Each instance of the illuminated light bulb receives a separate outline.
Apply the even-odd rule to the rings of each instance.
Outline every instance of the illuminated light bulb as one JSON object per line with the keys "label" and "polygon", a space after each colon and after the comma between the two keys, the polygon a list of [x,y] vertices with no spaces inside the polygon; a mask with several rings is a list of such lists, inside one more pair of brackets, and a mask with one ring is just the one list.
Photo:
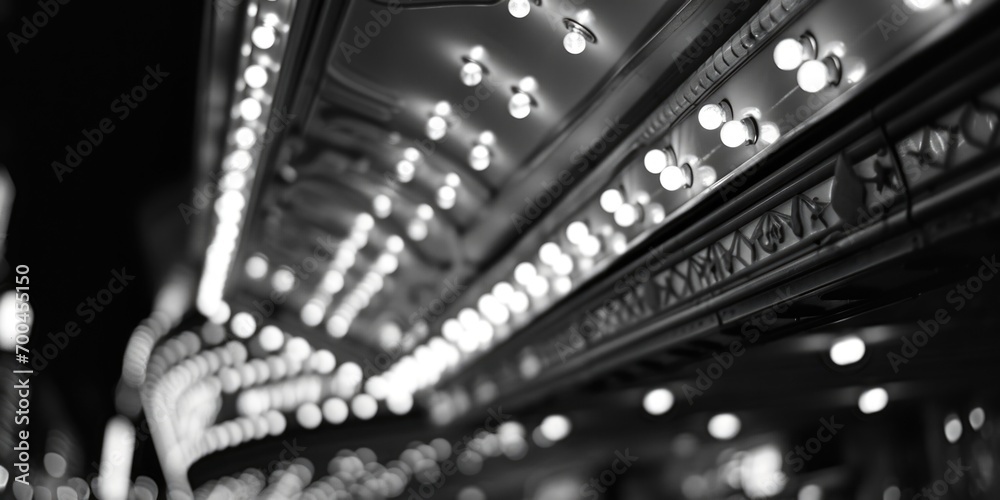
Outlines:
{"label": "illuminated light bulb", "polygon": [[514,289],[513,286],[506,282],[497,282],[493,287],[491,291],[492,295],[496,297],[500,302],[507,304],[514,293]]}
{"label": "illuminated light bulb", "polygon": [[562,276],[567,276],[572,273],[574,266],[574,262],[571,256],[562,253],[551,265],[552,268],[555,273]]}
{"label": "illuminated light bulb", "polygon": [[802,90],[809,93],[815,93],[824,89],[829,85],[839,83],[840,77],[839,60],[832,56],[830,56],[822,60],[813,60],[805,61],[799,68],[797,74],[797,83]]}
{"label": "illuminated light bulb", "polygon": [[474,170],[482,171],[490,166],[491,158],[491,154],[489,148],[482,144],[476,144],[471,148],[469,155],[469,164]]}
{"label": "illuminated light bulb", "polygon": [[244,72],[244,78],[248,87],[257,89],[262,88],[268,82],[268,75],[266,69],[259,65],[249,65]]}
{"label": "illuminated light bulb", "polygon": [[261,115],[263,110],[260,101],[249,97],[242,100],[239,106],[240,113],[243,119],[249,121],[257,120]]}
{"label": "illuminated light bulb", "polygon": [[251,35],[251,40],[255,46],[261,49],[268,49],[272,47],[276,41],[276,32],[271,26],[259,26],[254,28]]}
{"label": "illuminated light bulb", "polygon": [[794,70],[800,66],[803,62],[809,58],[805,44],[799,39],[788,38],[782,40],[776,44],[773,53],[773,58],[776,66],[783,71],[789,71]]}
{"label": "illuminated light bulb", "polygon": [[421,156],[420,152],[416,148],[410,147],[404,148],[403,155],[404,159],[411,162],[416,162],[420,160]]}
{"label": "illuminated light bulb", "polygon": [[527,311],[530,305],[530,302],[527,294],[519,290],[512,294],[508,302],[508,306],[511,312],[517,314],[521,314]]}
{"label": "illuminated light bulb", "polygon": [[956,443],[961,438],[963,431],[963,426],[961,421],[956,414],[951,414],[946,417],[944,428],[944,433],[946,438],[949,443]]}
{"label": "illuminated light bulb", "polygon": [[614,212],[614,221],[620,226],[624,228],[630,227],[638,221],[640,213],[635,206],[631,204],[624,204]]}
{"label": "illuminated light bulb", "polygon": [[330,317],[326,325],[328,333],[335,338],[343,338],[348,332],[350,327],[350,323],[346,317],[339,313]]}
{"label": "illuminated light bulb", "polygon": [[412,408],[414,403],[412,395],[404,391],[397,391],[388,395],[386,399],[386,405],[390,412],[397,415],[406,415]]}
{"label": "illuminated light bulb", "polygon": [[600,205],[603,210],[608,213],[615,213],[624,203],[624,199],[622,193],[614,187],[603,192],[600,198]]}
{"label": "illuminated light bulb", "polygon": [[435,104],[434,110],[434,114],[444,117],[450,115],[452,112],[452,108],[449,102],[445,101],[440,101]]}
{"label": "illuminated light bulb", "polygon": [[509,318],[509,311],[501,302],[498,298],[491,294],[484,294],[477,302],[477,309],[487,320],[496,325],[504,324]]}
{"label": "illuminated light bulb", "polygon": [[888,394],[886,390],[880,387],[875,387],[877,388],[870,389],[861,394],[859,398],[858,405],[861,412],[865,414],[872,414],[881,411],[887,406],[888,400]]}
{"label": "illuminated light bulb", "polygon": [[579,244],[580,253],[586,257],[594,257],[600,253],[601,247],[601,242],[597,237],[590,235]]}
{"label": "illuminated light bulb", "polygon": [[573,284],[571,279],[566,276],[558,276],[553,282],[552,287],[554,291],[560,295],[564,295],[570,292],[572,289]]}
{"label": "illuminated light bulb", "polygon": [[228,165],[231,169],[241,171],[247,170],[253,162],[253,156],[248,152],[244,150],[235,150],[228,157]]}
{"label": "illuminated light bulb", "polygon": [[325,306],[321,301],[313,299],[306,303],[299,314],[303,323],[310,327],[318,326],[322,322],[325,311]]}
{"label": "illuminated light bulb", "polygon": [[508,5],[508,10],[511,15],[516,18],[523,18],[527,16],[531,9],[529,0],[509,0]]}
{"label": "illuminated light bulb", "polygon": [[713,103],[704,105],[700,110],[698,116],[699,124],[707,130],[716,130],[726,122],[729,118],[729,114],[725,108],[720,104]]}
{"label": "illuminated light bulb", "polygon": [[659,174],[666,168],[671,165],[675,164],[676,160],[672,150],[668,149],[654,149],[649,151],[648,151],[644,157],[643,163],[647,171],[653,174]]}
{"label": "illuminated light bulb", "polygon": [[650,390],[643,399],[643,407],[647,413],[654,416],[663,415],[672,408],[675,400],[674,395],[668,389],[662,388]]}
{"label": "illuminated light bulb", "polygon": [[985,412],[982,407],[977,407],[970,411],[968,418],[971,429],[978,431],[982,427],[985,422]]}
{"label": "illuminated light bulb", "polygon": [[322,408],[322,413],[324,418],[328,423],[336,425],[345,422],[349,414],[349,410],[347,404],[342,400],[338,398],[330,398],[323,403]]}
{"label": "illuminated light bulb", "polygon": [[864,341],[856,336],[849,336],[837,340],[832,346],[830,350],[830,356],[832,361],[839,366],[846,366],[860,361],[864,356],[866,349]]}
{"label": "illuminated light bulb", "polygon": [[558,244],[551,242],[547,242],[540,247],[539,252],[539,258],[542,263],[551,266],[562,256],[562,252]]}
{"label": "illuminated light bulb", "polygon": [[521,91],[516,91],[510,99],[508,109],[511,116],[517,119],[522,119],[530,115],[532,99],[529,95]]}
{"label": "illuminated light bulb", "polygon": [[239,127],[234,134],[234,139],[238,147],[246,149],[252,147],[256,141],[256,135],[253,130],[247,127]]}
{"label": "illuminated light bulb", "polygon": [[780,137],[781,133],[777,125],[771,122],[766,122],[761,124],[760,129],[760,140],[766,144],[774,144]]}
{"label": "illuminated light bulb", "polygon": [[708,187],[714,184],[717,180],[717,174],[714,168],[704,165],[696,167],[695,171],[695,175],[701,186]]}
{"label": "illuminated light bulb", "polygon": [[515,267],[514,274],[515,281],[523,285],[528,285],[537,275],[537,269],[531,262],[522,262]]}
{"label": "illuminated light bulb", "polygon": [[658,224],[664,221],[666,216],[665,208],[661,205],[657,203],[652,203],[645,207],[646,214],[648,214],[649,218],[653,223]]}
{"label": "illuminated light bulb", "polygon": [[404,249],[405,245],[403,240],[400,236],[396,235],[392,235],[387,238],[386,243],[386,249],[393,253],[398,254]]}
{"label": "illuminated light bulb", "polygon": [[468,61],[463,64],[460,73],[460,78],[464,85],[471,87],[478,85],[483,81],[483,68],[479,63],[472,61]]}
{"label": "illuminated light bulb", "polygon": [[931,8],[935,7],[943,3],[943,0],[904,0],[904,3],[911,8],[915,10],[927,10]]}
{"label": "illuminated light bulb", "polygon": [[323,419],[321,410],[315,403],[307,403],[300,406],[296,409],[296,420],[304,429],[314,429],[319,426]]}
{"label": "illuminated light bulb", "polygon": [[257,325],[253,316],[245,312],[240,312],[233,315],[230,324],[230,328],[237,337],[245,339],[251,337],[257,329]]}
{"label": "illuminated light bulb", "polygon": [[425,220],[431,220],[434,216],[434,212],[433,208],[426,204],[420,204],[416,210],[416,214],[420,219]]}
{"label": "illuminated light bulb", "polygon": [[492,131],[488,130],[484,130],[479,134],[478,138],[478,142],[484,145],[489,146],[495,144],[495,135]]}
{"label": "illuminated light bulb", "polygon": [[571,30],[564,36],[563,43],[564,48],[568,53],[576,55],[582,53],[586,49],[587,41],[583,34],[576,30]]}
{"label": "illuminated light bulb", "polygon": [[351,410],[360,420],[369,420],[377,414],[378,405],[377,401],[369,395],[365,394],[358,394],[351,400]]}
{"label": "illuminated light bulb", "polygon": [[570,422],[565,416],[559,415],[552,415],[545,418],[539,427],[541,433],[543,437],[552,442],[557,442],[567,437],[571,430],[572,426]]}
{"label": "illuminated light bulb", "polygon": [[274,352],[280,350],[284,342],[284,333],[277,327],[273,325],[269,325],[262,328],[258,336],[261,347],[267,352]]}
{"label": "illuminated light bulb", "polygon": [[411,181],[415,175],[415,165],[411,161],[403,159],[399,161],[396,166],[397,177],[401,182],[406,183]]}
{"label": "illuminated light bulb", "polygon": [[708,431],[711,436],[719,440],[727,440],[731,439],[737,435],[741,428],[741,423],[739,418],[732,414],[724,413],[716,415],[709,420],[708,427]]}
{"label": "illuminated light bulb", "polygon": [[376,217],[385,218],[391,214],[392,208],[392,201],[386,194],[378,194],[373,199],[373,211]]}
{"label": "illuminated light bulb", "polygon": [[439,207],[445,210],[451,209],[455,206],[457,198],[457,193],[454,187],[446,185],[440,187],[437,192],[436,201]]}
{"label": "illuminated light bulb", "polygon": [[357,215],[355,221],[355,227],[363,231],[370,231],[374,226],[374,221],[373,217],[369,214],[364,212]]}
{"label": "illuminated light bulb", "polygon": [[291,270],[283,267],[274,272],[272,279],[272,286],[274,290],[280,293],[284,293],[287,292],[293,288],[295,284],[295,277]]}
{"label": "illuminated light bulb", "polygon": [[255,254],[248,258],[245,264],[245,271],[248,277],[252,279],[260,279],[264,277],[268,270],[268,262],[266,258],[259,254]]}
{"label": "illuminated light bulb", "polygon": [[442,116],[434,115],[428,119],[426,127],[426,133],[429,138],[436,141],[444,138],[447,133],[448,123]]}
{"label": "illuminated light bulb", "polygon": [[579,245],[590,235],[588,227],[585,223],[578,221],[574,221],[567,226],[566,233],[567,240],[574,244]]}
{"label": "illuminated light bulb", "polygon": [[389,275],[395,272],[398,268],[399,261],[397,257],[390,253],[384,253],[378,257],[375,263],[375,269],[383,275]]}
{"label": "illuminated light bulb", "polygon": [[755,127],[753,118],[748,117],[740,120],[733,120],[725,123],[722,127],[720,133],[721,140],[724,145],[731,148],[736,148],[754,143],[756,139]]}
{"label": "illuminated light bulb", "polygon": [[537,298],[542,297],[548,293],[550,287],[548,280],[544,277],[539,275],[535,275],[526,286],[526,289],[529,295]]}
{"label": "illuminated light bulb", "polygon": [[689,166],[685,164],[680,166],[667,166],[660,174],[660,183],[663,188],[669,191],[675,191],[682,188],[690,186],[692,182],[691,175],[691,171]]}
{"label": "illuminated light bulb", "polygon": [[409,237],[415,241],[422,241],[428,236],[428,228],[426,223],[421,220],[414,220],[407,226],[407,233]]}

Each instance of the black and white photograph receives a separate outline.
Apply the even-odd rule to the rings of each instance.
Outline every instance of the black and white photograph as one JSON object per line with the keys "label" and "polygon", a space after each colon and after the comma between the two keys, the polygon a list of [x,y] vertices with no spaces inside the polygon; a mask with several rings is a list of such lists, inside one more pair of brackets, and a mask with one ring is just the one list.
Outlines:
{"label": "black and white photograph", "polygon": [[0,500],[1000,500],[1000,0],[190,0],[164,1],[0,0],[0,402]]}

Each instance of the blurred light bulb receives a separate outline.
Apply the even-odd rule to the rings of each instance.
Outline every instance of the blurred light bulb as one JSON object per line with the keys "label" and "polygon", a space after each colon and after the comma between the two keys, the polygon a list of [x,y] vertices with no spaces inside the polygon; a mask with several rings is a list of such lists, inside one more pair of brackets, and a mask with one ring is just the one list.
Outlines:
{"label": "blurred light bulb", "polygon": [[518,91],[514,93],[509,102],[509,112],[511,116],[517,119],[522,119],[528,116],[531,110],[531,97],[527,94],[521,91]]}
{"label": "blurred light bulb", "polygon": [[248,127],[239,127],[234,134],[234,139],[238,147],[245,149],[252,147],[256,141],[256,136],[252,129]]}
{"label": "blurred light bulb", "polygon": [[276,32],[271,26],[258,26],[252,31],[251,38],[254,45],[261,49],[268,49],[273,46],[276,40]]}
{"label": "blurred light bulb", "polygon": [[515,267],[514,273],[514,277],[517,282],[523,285],[528,285],[537,275],[537,269],[531,262],[522,262]]}
{"label": "blurred light bulb", "polygon": [[904,0],[904,3],[911,8],[915,10],[926,10],[934,7],[941,4],[944,0]]}
{"label": "blurred light bulb", "polygon": [[563,46],[568,53],[576,55],[581,53],[586,49],[587,41],[585,37],[577,30],[570,30],[565,36],[563,40]]}
{"label": "blurred light bulb", "polygon": [[671,165],[665,168],[660,174],[660,183],[663,188],[669,191],[674,191],[691,185],[690,168],[686,165],[681,166]]}
{"label": "blurred light bulb", "polygon": [[709,421],[708,426],[709,434],[716,439],[721,440],[727,440],[731,439],[737,435],[741,428],[741,423],[739,418],[732,414],[725,413],[716,415]]}
{"label": "blurred light bulb", "polygon": [[655,416],[664,414],[671,409],[674,403],[674,396],[670,390],[663,388],[659,388],[650,391],[646,394],[643,400],[643,406],[646,412]]}
{"label": "blurred light bulb", "polygon": [[580,221],[574,221],[567,226],[566,233],[567,240],[574,244],[579,245],[589,236],[589,230],[586,224]]}
{"label": "blurred light bulb", "polygon": [[699,124],[704,128],[708,130],[713,130],[717,129],[725,123],[728,118],[726,110],[719,104],[714,103],[704,105],[700,110],[698,116]]}
{"label": "blurred light bulb", "polygon": [[546,265],[552,266],[562,254],[560,247],[555,243],[551,242],[547,242],[540,247],[539,252],[539,260]]}
{"label": "blurred light bulb", "polygon": [[392,201],[386,194],[378,194],[373,199],[373,211],[376,217],[385,218],[391,214],[392,208]]}
{"label": "blurred light bulb", "polygon": [[706,165],[701,165],[696,168],[695,171],[696,176],[700,185],[704,187],[708,187],[714,184],[717,179],[717,175],[715,169]]}
{"label": "blurred light bulb", "polygon": [[608,213],[614,213],[623,205],[624,201],[622,193],[618,189],[612,188],[603,192],[600,198],[600,205],[603,210]]}
{"label": "blurred light bulb", "polygon": [[448,126],[447,121],[442,116],[434,115],[429,118],[426,125],[426,133],[429,138],[436,141],[441,139],[446,135]]}
{"label": "blurred light bulb", "polygon": [[447,185],[440,187],[437,192],[436,200],[439,207],[446,210],[453,208],[455,206],[457,198],[457,193],[454,187]]}
{"label": "blurred light bulb", "polygon": [[730,148],[734,148],[746,145],[750,142],[752,137],[750,127],[746,118],[741,120],[733,120],[725,123],[722,127],[720,134],[721,139],[723,144]]}
{"label": "blurred light bulb", "polygon": [[830,350],[830,356],[832,361],[839,366],[844,366],[855,363],[861,360],[864,356],[866,349],[864,341],[856,336],[849,336],[837,340],[832,346]]}
{"label": "blurred light bulb", "polygon": [[489,167],[491,160],[491,154],[489,148],[482,144],[477,144],[472,147],[469,156],[469,165],[475,170],[482,171]]}
{"label": "blurred light bulb", "polygon": [[860,411],[865,414],[870,414],[878,412],[882,410],[887,406],[888,400],[888,394],[886,390],[879,387],[878,387],[865,391],[859,398],[859,402],[858,403]]}
{"label": "blurred light bulb", "polygon": [[766,122],[761,124],[760,131],[760,138],[763,143],[768,144],[774,144],[780,137],[780,131],[777,125],[771,122]]}
{"label": "blurred light bulb", "polygon": [[266,258],[259,254],[255,254],[248,258],[245,264],[245,270],[247,275],[252,279],[259,279],[264,277],[268,270],[268,262]]}
{"label": "blurred light bulb", "polygon": [[434,216],[434,212],[433,208],[429,205],[425,204],[420,204],[417,208],[416,213],[419,218],[425,220],[431,220]]}
{"label": "blurred light bulb", "polygon": [[545,418],[539,427],[541,434],[550,441],[555,442],[564,439],[570,433],[572,426],[570,422],[565,416],[559,415],[552,415]]}
{"label": "blurred light bulb", "polygon": [[773,58],[775,63],[778,68],[784,71],[790,71],[797,68],[807,59],[806,48],[800,39],[787,38],[782,40],[776,44],[773,53]]}
{"label": "blurred light bulb", "polygon": [[523,18],[527,16],[530,11],[530,4],[529,0],[509,0],[508,5],[508,10],[511,15],[516,18]]}
{"label": "blurred light bulb", "polygon": [[963,432],[963,426],[961,421],[956,414],[951,414],[946,417],[944,428],[944,431],[946,438],[949,443],[955,443],[960,439]]}
{"label": "blurred light bulb", "polygon": [[483,79],[483,67],[478,63],[473,61],[469,61],[462,65],[460,74],[461,80],[465,86],[473,87],[480,84]]}
{"label": "blurred light bulb", "polygon": [[668,153],[668,151],[664,149],[655,149],[648,151],[644,157],[644,165],[647,171],[653,174],[659,174],[668,166],[675,161],[672,157],[673,155]]}
{"label": "blurred light bulb", "polygon": [[248,97],[242,100],[239,107],[241,116],[244,120],[251,121],[256,120],[262,115],[262,106],[260,102],[253,98]]}
{"label": "blurred light bulb", "polygon": [[410,182],[414,178],[415,172],[415,166],[411,161],[407,160],[402,160],[397,163],[396,168],[398,178],[401,182],[405,183]]}
{"label": "blurred light bulb", "polygon": [[259,65],[249,65],[244,72],[244,78],[248,86],[252,88],[262,88],[268,82],[268,75],[266,69]]}
{"label": "blurred light bulb", "polygon": [[799,68],[797,74],[797,81],[800,88],[806,92],[813,93],[819,92],[828,86],[831,82],[835,80],[830,64],[826,59],[822,61],[818,60],[811,60],[803,62]]}
{"label": "blurred light bulb", "polygon": [[422,241],[428,236],[428,228],[426,223],[421,220],[415,220],[410,222],[407,228],[407,233],[409,237],[415,241]]}
{"label": "blurred light bulb", "polygon": [[639,213],[635,206],[631,204],[622,204],[614,213],[614,219],[617,224],[622,227],[625,228],[629,227],[636,223],[639,217]]}

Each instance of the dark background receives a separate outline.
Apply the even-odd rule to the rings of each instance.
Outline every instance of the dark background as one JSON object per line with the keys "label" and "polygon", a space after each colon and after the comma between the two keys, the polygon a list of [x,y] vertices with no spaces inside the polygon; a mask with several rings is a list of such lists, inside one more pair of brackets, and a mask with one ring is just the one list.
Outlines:
{"label": "dark background", "polygon": [[[1,273],[3,288],[10,288],[13,265],[30,265],[30,297],[36,316],[31,344],[35,354],[48,342],[47,335],[64,329],[67,321],[77,321],[83,330],[33,380],[32,426],[64,420],[84,447],[87,463],[97,459],[105,424],[114,414],[114,389],[120,375],[123,352],[130,332],[149,313],[155,292],[171,262],[177,260],[185,246],[186,228],[176,205],[191,200],[192,150],[195,87],[202,17],[207,2],[88,2],[72,0],[60,8],[15,55],[8,33],[22,33],[23,16],[30,18],[43,9],[36,1],[0,2],[0,26],[5,39],[0,51],[0,85],[3,105],[0,109],[0,162],[7,167],[17,189]],[[83,140],[82,129],[95,129],[103,118],[110,118],[116,127],[61,183],[52,169],[52,161],[65,161],[65,147]],[[79,304],[108,285],[112,271],[124,268],[137,278],[88,324],[76,311]],[[118,97],[143,81],[146,66],[157,66],[170,75],[123,120],[110,107]]]}

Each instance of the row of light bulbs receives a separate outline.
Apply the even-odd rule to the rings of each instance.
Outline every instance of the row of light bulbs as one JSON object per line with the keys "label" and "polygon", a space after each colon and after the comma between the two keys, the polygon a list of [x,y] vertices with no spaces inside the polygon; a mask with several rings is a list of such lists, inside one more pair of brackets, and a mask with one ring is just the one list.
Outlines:
{"label": "row of light bulbs", "polygon": [[[220,195],[215,204],[217,222],[213,236],[207,250],[196,302],[200,312],[208,317],[228,316],[228,309],[223,300],[223,293],[239,238],[250,189],[255,173],[258,151],[253,149],[261,133],[266,129],[266,120],[272,97],[269,89],[273,89],[275,77],[280,70],[280,64],[284,49],[280,43],[288,27],[274,12],[264,13],[251,31],[248,43],[243,46],[242,54],[249,62],[237,83],[237,89],[246,95],[236,106],[232,128],[232,146],[222,165],[223,175],[219,181]],[[248,13],[256,17],[257,8],[254,4]]]}
{"label": "row of light bulbs", "polygon": [[[586,48],[588,44],[596,44],[597,40],[593,32],[583,25],[576,21],[571,19],[564,19],[564,25],[567,31],[563,39],[563,47],[569,53],[575,55],[581,54]],[[508,11],[514,17],[519,19],[524,18],[530,13],[532,2],[540,7],[542,0],[508,0]],[[588,10],[584,10],[579,17],[583,20],[589,20],[592,16]]]}

